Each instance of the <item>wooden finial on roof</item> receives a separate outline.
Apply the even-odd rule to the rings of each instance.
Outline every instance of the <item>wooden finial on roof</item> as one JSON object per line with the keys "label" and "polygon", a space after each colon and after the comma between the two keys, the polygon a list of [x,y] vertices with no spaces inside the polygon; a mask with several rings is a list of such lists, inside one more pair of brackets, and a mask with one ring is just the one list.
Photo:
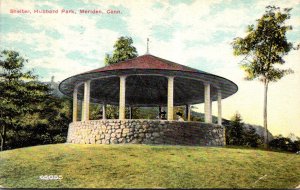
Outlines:
{"label": "wooden finial on roof", "polygon": [[149,38],[147,38],[147,49],[146,54],[149,54]]}

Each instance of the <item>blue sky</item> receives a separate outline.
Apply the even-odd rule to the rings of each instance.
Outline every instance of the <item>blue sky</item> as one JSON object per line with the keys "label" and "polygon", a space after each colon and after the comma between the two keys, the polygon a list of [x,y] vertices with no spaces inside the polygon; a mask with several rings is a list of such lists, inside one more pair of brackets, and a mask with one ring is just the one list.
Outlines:
{"label": "blue sky", "polygon": [[[250,1],[238,0],[156,0],[141,1],[131,0],[117,1],[76,0],[72,1],[66,0],[26,0],[22,1],[12,0],[0,0],[0,35],[1,49],[12,49],[18,51],[30,61],[26,68],[34,71],[42,81],[49,81],[53,75],[56,81],[60,81],[70,76],[93,69],[104,66],[103,61],[105,53],[110,53],[113,49],[113,44],[119,36],[129,36],[133,38],[134,44],[140,56],[146,52],[146,39],[150,37],[150,53],[166,59],[225,77],[239,84],[239,92],[234,96],[224,100],[224,114],[228,119],[238,110],[248,123],[262,124],[262,85],[257,82],[247,82],[243,80],[243,73],[237,64],[242,58],[233,56],[230,44],[234,37],[243,36],[247,25],[252,24],[263,14],[266,5],[275,5],[283,8],[292,7],[292,17],[289,22],[294,28],[288,35],[288,39],[296,43],[300,43],[300,0],[277,1],[269,0]],[[294,69],[295,73],[270,87],[270,129],[275,133],[287,134],[292,131],[300,136],[300,124],[298,120],[300,103],[299,99],[300,90],[294,88],[299,84],[300,80],[299,51],[290,53],[286,58],[288,67]],[[65,10],[74,9],[78,14],[9,14],[10,9],[39,10],[44,9]],[[121,11],[121,14],[104,14],[100,15],[86,14],[79,14],[79,9],[100,9],[104,12],[109,9]],[[275,110],[290,110],[286,114]],[[281,128],[288,125],[288,129]],[[202,110],[201,104],[198,109]]]}

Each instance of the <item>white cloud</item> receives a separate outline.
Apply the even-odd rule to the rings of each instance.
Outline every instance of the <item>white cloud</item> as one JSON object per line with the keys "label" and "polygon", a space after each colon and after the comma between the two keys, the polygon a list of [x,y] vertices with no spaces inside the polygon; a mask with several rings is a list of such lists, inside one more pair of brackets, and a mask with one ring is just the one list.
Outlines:
{"label": "white cloud", "polygon": [[300,1],[298,0],[287,0],[283,1],[279,0],[259,0],[261,1],[257,1],[254,5],[254,8],[257,9],[264,10],[265,7],[271,5],[271,6],[273,5],[278,6],[282,8],[289,8],[297,6],[300,4]]}
{"label": "white cloud", "polygon": [[[27,44],[36,51],[44,51],[49,53],[52,57],[46,57],[39,59],[30,59],[30,56],[28,57],[31,61],[29,68],[34,68],[36,67],[50,69],[59,69],[61,73],[52,73],[55,75],[61,75],[57,77],[60,80],[74,74],[79,73],[102,66],[103,58],[108,49],[110,49],[115,40],[119,35],[119,33],[111,30],[103,29],[98,29],[96,26],[96,20],[79,14],[74,15],[48,14],[33,14],[24,16],[23,17],[30,25],[32,27],[38,30],[42,30],[42,32],[29,34],[24,32],[18,31],[6,34],[3,37],[4,41],[9,42],[14,42]],[[26,5],[23,1],[5,1],[3,4],[4,7],[19,9],[26,9],[33,10],[37,4],[49,5],[60,10],[62,7],[50,2],[46,1],[44,3],[33,1],[26,1]],[[88,66],[83,62],[73,60],[66,57],[68,53],[77,51],[83,54],[88,59],[99,60],[92,65]],[[46,31],[48,29],[55,30],[60,33],[63,37],[58,39],[49,36]],[[74,26],[80,26],[83,30],[83,32],[76,31],[71,28]]]}

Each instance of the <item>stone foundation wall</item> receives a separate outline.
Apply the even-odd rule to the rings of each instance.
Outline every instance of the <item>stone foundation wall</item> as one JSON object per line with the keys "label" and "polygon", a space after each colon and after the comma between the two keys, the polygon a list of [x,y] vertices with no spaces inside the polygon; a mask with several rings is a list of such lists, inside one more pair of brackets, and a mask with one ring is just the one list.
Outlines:
{"label": "stone foundation wall", "polygon": [[158,144],[181,145],[191,145],[214,146],[220,146],[225,145],[225,128],[219,125],[197,122],[168,121],[164,120],[90,120],[92,121],[78,122],[74,122],[70,124],[68,134],[67,141],[68,143],[89,144],[121,144],[125,143],[146,144]]}

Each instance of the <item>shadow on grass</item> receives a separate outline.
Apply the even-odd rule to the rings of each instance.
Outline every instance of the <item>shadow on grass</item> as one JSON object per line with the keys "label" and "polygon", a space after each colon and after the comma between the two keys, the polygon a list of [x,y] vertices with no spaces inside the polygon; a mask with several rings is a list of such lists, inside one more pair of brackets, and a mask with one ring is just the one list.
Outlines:
{"label": "shadow on grass", "polygon": [[237,149],[252,150],[257,150],[269,152],[283,153],[286,154],[294,154],[296,153],[285,151],[279,150],[267,148],[267,149],[263,147],[258,147],[254,148],[256,147],[240,146],[231,145],[227,145],[222,148],[233,149]]}

